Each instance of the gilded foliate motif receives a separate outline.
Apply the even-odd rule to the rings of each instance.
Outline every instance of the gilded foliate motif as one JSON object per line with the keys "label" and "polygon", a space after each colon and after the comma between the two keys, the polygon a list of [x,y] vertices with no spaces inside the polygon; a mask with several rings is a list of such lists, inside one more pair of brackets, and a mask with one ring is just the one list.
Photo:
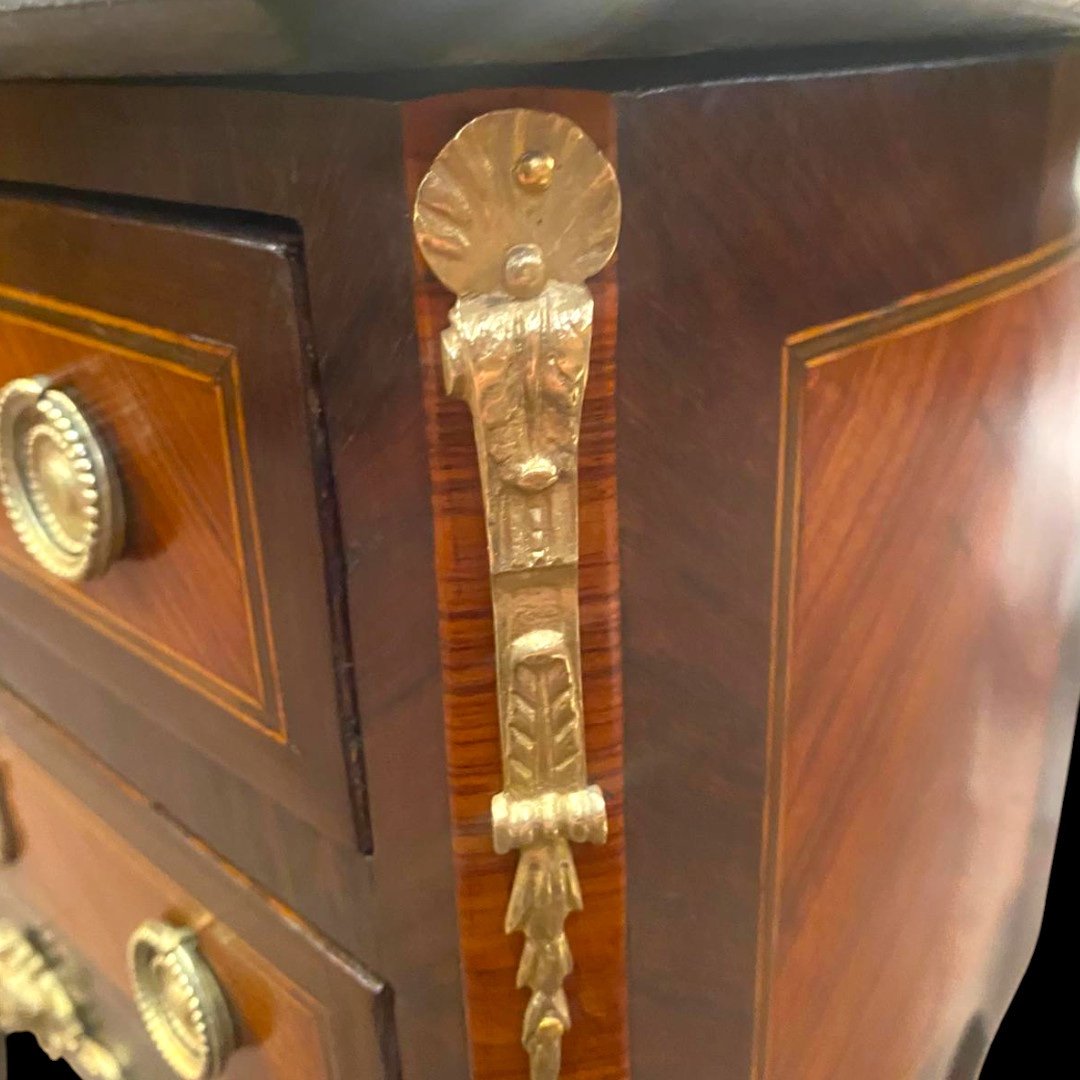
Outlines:
{"label": "gilded foliate motif", "polygon": [[485,507],[494,617],[504,789],[491,800],[495,850],[520,850],[504,928],[526,938],[516,982],[530,991],[521,1033],[533,1080],[555,1080],[560,1071],[562,1040],[571,1023],[564,982],[574,965],[564,926],[569,915],[584,905],[570,842],[604,843],[608,830],[603,795],[586,777],[578,601],[578,448],[593,324],[593,299],[584,281],[605,267],[617,244],[621,208],[617,181],[610,163],[581,130],[564,117],[525,109],[488,113],[467,124],[441,151],[419,187],[413,219],[419,248],[436,275],[459,296],[441,340],[446,391],[468,403],[472,414]]}
{"label": "gilded foliate motif", "polygon": [[24,929],[7,920],[0,920],[0,1032],[30,1031],[42,1049],[53,1060],[66,1060],[89,1080],[123,1080],[125,1072],[118,1054],[97,1039],[88,1028],[87,1013],[94,1011],[76,988],[84,980],[71,978],[73,972],[48,946],[48,936],[37,931]]}

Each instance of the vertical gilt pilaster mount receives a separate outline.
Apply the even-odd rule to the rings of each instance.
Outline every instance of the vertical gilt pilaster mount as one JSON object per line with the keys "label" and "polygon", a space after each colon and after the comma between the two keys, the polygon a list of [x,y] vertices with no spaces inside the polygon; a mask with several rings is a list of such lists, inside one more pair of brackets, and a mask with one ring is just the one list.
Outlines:
{"label": "vertical gilt pilaster mount", "polygon": [[563,982],[573,967],[564,920],[583,905],[570,842],[606,842],[607,822],[603,794],[586,779],[578,599],[578,448],[593,321],[593,299],[584,282],[605,267],[617,245],[621,209],[618,182],[611,164],[580,128],[562,116],[527,109],[487,113],[466,125],[439,153],[418,189],[413,223],[420,250],[434,272],[458,297],[441,340],[446,391],[466,401],[472,411],[486,517],[495,631],[497,686],[504,787],[491,801],[495,850],[520,852],[505,922],[506,933],[523,932],[525,943],[516,981],[530,990],[521,1037],[529,1056],[532,1080],[555,1080],[560,1073],[562,1037],[571,1024]]}

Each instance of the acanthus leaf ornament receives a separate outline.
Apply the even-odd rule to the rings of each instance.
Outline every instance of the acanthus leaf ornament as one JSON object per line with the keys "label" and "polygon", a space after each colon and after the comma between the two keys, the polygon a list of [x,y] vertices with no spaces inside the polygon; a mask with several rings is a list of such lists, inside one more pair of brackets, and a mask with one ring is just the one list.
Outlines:
{"label": "acanthus leaf ornament", "polygon": [[506,932],[525,935],[516,983],[530,992],[521,1033],[533,1080],[555,1080],[560,1073],[562,1040],[571,1023],[564,982],[573,965],[564,922],[584,904],[570,844],[606,842],[607,820],[602,791],[588,782],[585,750],[578,592],[578,449],[593,322],[593,300],[585,281],[606,266],[616,247],[622,210],[615,170],[596,146],[571,120],[549,113],[518,109],[487,113],[470,122],[442,149],[419,186],[413,217],[418,246],[434,272],[458,297],[441,340],[445,389],[471,408],[485,508],[495,631],[497,686],[504,787],[492,800],[494,845],[498,852],[520,851],[505,921]]}
{"label": "acanthus leaf ornament", "polygon": [[71,980],[67,966],[46,947],[49,936],[36,929],[24,929],[4,918],[0,923],[0,1033],[30,1031],[46,1055],[54,1060],[66,1060],[89,1080],[122,1080],[126,1074],[119,1052],[105,1045],[91,1031],[87,1015],[96,1011],[72,983],[82,983],[82,979]]}

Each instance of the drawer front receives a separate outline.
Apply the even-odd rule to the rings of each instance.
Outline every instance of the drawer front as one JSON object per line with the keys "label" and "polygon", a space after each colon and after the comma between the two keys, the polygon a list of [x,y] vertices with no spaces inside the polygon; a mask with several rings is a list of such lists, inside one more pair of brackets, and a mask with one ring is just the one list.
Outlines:
{"label": "drawer front", "polygon": [[[123,504],[122,547],[111,565],[92,580],[70,581],[40,565],[7,519],[0,524],[0,616],[23,640],[24,662],[0,661],[4,681],[66,723],[147,793],[168,802],[169,792],[148,768],[176,739],[336,840],[349,844],[364,834],[363,791],[344,763],[327,567],[336,558],[337,540],[320,515],[320,494],[330,486],[319,452],[318,409],[304,334],[303,273],[296,239],[284,225],[184,228],[62,206],[8,200],[0,203],[0,385],[33,378],[64,394],[85,418],[115,474],[116,500]],[[19,456],[35,410],[32,393],[22,411],[13,406],[5,477],[8,492],[40,480],[35,463]],[[87,676],[135,708],[140,719],[94,718],[84,703]],[[109,747],[135,740],[148,769],[117,758]]]}
{"label": "drawer front", "polygon": [[[116,562],[97,579],[72,584],[41,565],[23,548],[9,520],[0,535],[0,556],[5,572],[30,585],[74,617],[219,708],[278,739],[287,734],[273,634],[266,611],[263,561],[252,497],[237,357],[230,347],[172,338],[148,326],[126,326],[104,313],[76,308],[0,284],[0,381],[42,376],[80,404],[122,477],[123,547]],[[119,330],[127,344],[114,342]]]}
{"label": "drawer front", "polygon": [[382,984],[339,957],[261,901],[234,876],[225,881],[219,868],[205,865],[190,893],[89,809],[5,736],[0,738],[8,861],[0,869],[0,921],[43,935],[67,972],[76,972],[87,1015],[94,1018],[93,1036],[125,1062],[124,1077],[155,1080],[176,1076],[150,1042],[138,1019],[126,954],[131,933],[148,919],[195,929],[199,951],[227,1001],[236,1043],[221,1074],[228,1080],[327,1080],[338,1077],[379,1080],[395,1072],[382,1049],[389,1018]]}

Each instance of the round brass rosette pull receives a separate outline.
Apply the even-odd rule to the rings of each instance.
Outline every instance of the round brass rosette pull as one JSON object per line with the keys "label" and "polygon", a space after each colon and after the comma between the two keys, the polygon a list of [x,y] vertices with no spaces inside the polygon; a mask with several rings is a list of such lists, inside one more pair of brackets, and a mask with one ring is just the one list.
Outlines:
{"label": "round brass rosette pull", "polygon": [[160,1054],[182,1080],[207,1080],[220,1074],[235,1047],[235,1028],[223,993],[213,973],[199,952],[194,931],[151,920],[139,925],[128,944],[128,959],[137,1006],[142,1022]]}
{"label": "round brass rosette pull", "polygon": [[124,506],[118,478],[109,454],[77,403],[43,377],[11,380],[0,392],[0,495],[12,527],[27,552],[47,571],[65,580],[81,581],[101,575],[122,550],[124,534]]}

